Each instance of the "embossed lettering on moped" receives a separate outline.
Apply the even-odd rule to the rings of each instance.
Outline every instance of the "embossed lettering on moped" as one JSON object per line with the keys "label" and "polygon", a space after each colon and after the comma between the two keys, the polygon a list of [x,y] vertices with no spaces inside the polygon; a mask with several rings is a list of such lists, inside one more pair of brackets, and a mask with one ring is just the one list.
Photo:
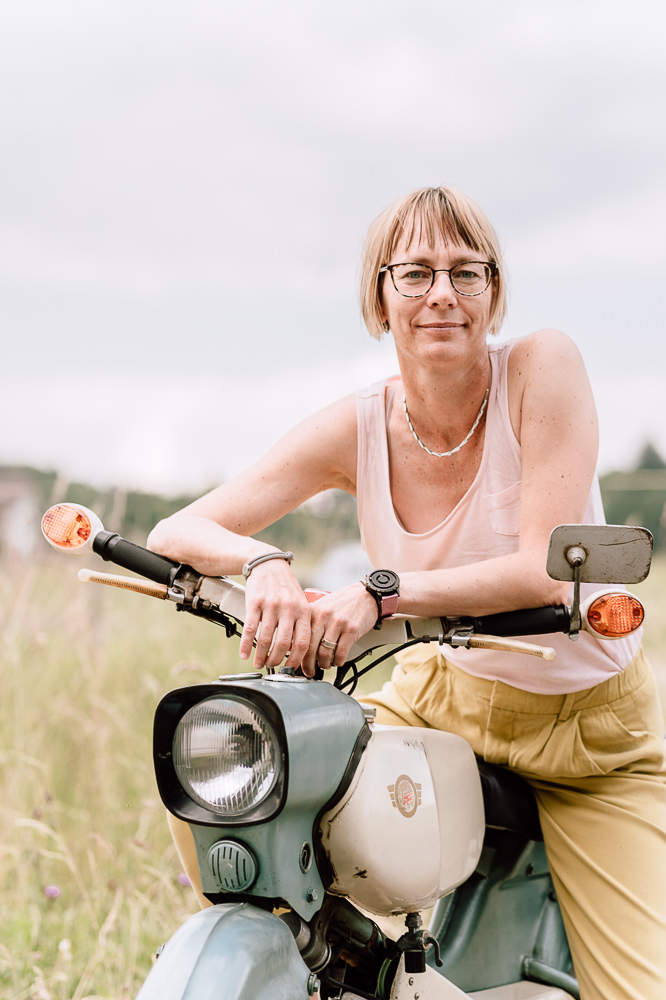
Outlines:
{"label": "embossed lettering on moped", "polygon": [[393,806],[397,808],[404,817],[410,818],[414,815],[418,807],[421,803],[421,784],[413,782],[411,778],[406,775],[400,775],[396,780],[395,784],[387,786]]}

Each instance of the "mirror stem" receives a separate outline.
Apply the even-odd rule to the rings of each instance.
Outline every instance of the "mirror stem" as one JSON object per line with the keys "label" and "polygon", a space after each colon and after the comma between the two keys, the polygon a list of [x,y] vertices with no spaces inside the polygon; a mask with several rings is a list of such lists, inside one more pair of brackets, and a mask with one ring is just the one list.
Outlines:
{"label": "mirror stem", "polygon": [[580,546],[571,546],[566,551],[565,555],[567,561],[574,571],[574,592],[569,633],[569,637],[572,641],[576,641],[579,637],[581,624],[580,607],[580,588],[581,568],[587,557],[586,551]]}

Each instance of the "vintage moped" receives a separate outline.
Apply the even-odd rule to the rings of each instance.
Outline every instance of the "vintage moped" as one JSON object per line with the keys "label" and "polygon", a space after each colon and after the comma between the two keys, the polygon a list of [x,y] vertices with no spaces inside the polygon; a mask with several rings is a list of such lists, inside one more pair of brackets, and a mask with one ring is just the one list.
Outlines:
{"label": "vintage moped", "polygon": [[[600,640],[619,638],[641,627],[643,605],[622,587],[601,586],[639,582],[648,574],[653,540],[645,529],[625,526],[561,525],[551,533],[547,569],[552,578],[572,582],[572,605],[524,610],[486,616],[424,619],[396,615],[358,641],[332,683],[291,670],[240,673],[169,692],[157,707],[154,728],[154,765],[159,792],[168,811],[191,825],[203,892],[213,905],[188,919],[161,950],[138,1000],[303,1000],[314,995],[326,1000],[557,1000],[579,997],[564,928],[548,867],[534,798],[527,784],[511,771],[477,760],[465,740],[448,732],[376,725],[372,711],[351,695],[359,676],[398,649],[416,643],[517,650],[549,660],[554,651],[515,638],[563,631],[573,640],[585,629]],[[139,575],[132,578],[82,569],[81,580],[110,584],[175,603],[177,609],[220,625],[228,637],[239,634],[244,620],[244,588],[229,578],[209,578],[105,530],[94,513],[77,504],[58,504],[45,513],[41,527],[47,540],[61,552],[91,552]],[[404,930],[395,940],[376,921],[404,916]],[[600,585],[581,601],[581,584]]]}

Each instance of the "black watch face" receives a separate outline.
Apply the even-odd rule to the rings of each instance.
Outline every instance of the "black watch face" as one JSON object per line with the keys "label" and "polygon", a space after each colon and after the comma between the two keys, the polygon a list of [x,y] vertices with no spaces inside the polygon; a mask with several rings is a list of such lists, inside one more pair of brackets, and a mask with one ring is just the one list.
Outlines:
{"label": "black watch face", "polygon": [[378,594],[395,594],[399,592],[399,578],[397,574],[391,570],[379,569],[370,573],[368,577],[368,583]]}

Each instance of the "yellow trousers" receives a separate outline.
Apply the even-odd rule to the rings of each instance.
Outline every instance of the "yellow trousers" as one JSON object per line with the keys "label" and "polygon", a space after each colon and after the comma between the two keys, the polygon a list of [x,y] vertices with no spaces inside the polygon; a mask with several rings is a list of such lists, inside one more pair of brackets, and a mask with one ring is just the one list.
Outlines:
{"label": "yellow trousers", "polygon": [[473,676],[417,645],[403,653],[391,679],[379,693],[361,699],[377,708],[377,723],[437,728],[464,736],[479,757],[519,772],[534,788],[548,857],[569,940],[583,1000],[666,1000],[666,776],[664,722],[652,673],[641,652],[624,672],[593,688],[562,696],[535,694]]}

